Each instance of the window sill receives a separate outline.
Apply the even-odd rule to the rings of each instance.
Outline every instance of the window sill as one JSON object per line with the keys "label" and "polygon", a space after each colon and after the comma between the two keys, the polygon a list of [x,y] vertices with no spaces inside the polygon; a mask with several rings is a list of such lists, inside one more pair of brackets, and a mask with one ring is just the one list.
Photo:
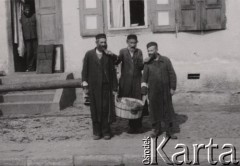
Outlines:
{"label": "window sill", "polygon": [[123,35],[127,35],[132,33],[135,34],[151,33],[152,33],[151,28],[147,26],[143,26],[139,27],[134,27],[128,28],[124,28],[118,29],[120,28],[114,29],[107,29],[106,32],[108,36]]}
{"label": "window sill", "polygon": [[148,28],[147,24],[146,26],[142,26],[130,27],[116,28],[108,28],[109,31],[113,31],[126,30],[139,29],[144,29]]}

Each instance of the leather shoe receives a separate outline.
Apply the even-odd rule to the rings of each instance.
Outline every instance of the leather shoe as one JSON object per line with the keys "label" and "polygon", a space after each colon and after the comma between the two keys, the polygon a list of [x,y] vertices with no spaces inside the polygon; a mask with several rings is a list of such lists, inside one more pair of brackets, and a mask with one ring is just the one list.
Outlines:
{"label": "leather shoe", "polygon": [[171,138],[172,139],[178,139],[178,137],[176,135],[168,133],[166,133],[166,136]]}
{"label": "leather shoe", "polygon": [[93,140],[100,140],[102,138],[100,136],[96,135],[94,135],[93,138]]}
{"label": "leather shoe", "polygon": [[151,135],[150,133],[150,137],[155,138],[159,136],[161,132],[159,130],[153,129]]}
{"label": "leather shoe", "polygon": [[110,140],[111,138],[111,136],[109,135],[105,135],[104,138],[104,140]]}

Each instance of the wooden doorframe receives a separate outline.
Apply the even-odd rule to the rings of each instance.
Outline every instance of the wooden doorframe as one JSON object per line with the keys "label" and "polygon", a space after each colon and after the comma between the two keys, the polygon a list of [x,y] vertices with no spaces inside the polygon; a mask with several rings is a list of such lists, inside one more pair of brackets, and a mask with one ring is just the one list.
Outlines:
{"label": "wooden doorframe", "polygon": [[[7,20],[6,18],[7,24],[7,42],[6,40],[8,47],[8,61],[7,74],[22,73],[20,72],[16,72],[15,67],[14,57],[13,48],[13,32],[12,15],[12,8],[11,10],[12,1],[15,1],[13,0],[5,0],[6,14]],[[60,70],[54,72],[61,73],[65,71],[65,70],[64,53],[64,48],[63,44],[59,45],[56,46],[59,46],[61,51],[60,60]]]}
{"label": "wooden doorframe", "polygon": [[[14,31],[13,14],[13,4],[15,0],[5,0],[6,8],[7,25],[8,41],[8,72],[6,72],[10,74],[19,73],[25,73],[25,71],[19,70],[17,66],[16,68],[16,63],[18,63],[18,61],[17,61],[14,53],[15,49],[14,40]],[[36,0],[32,0],[34,1]]]}
{"label": "wooden doorframe", "polygon": [[12,0],[6,0],[5,3],[7,14],[6,12],[7,22],[7,34],[8,42],[7,40],[8,46],[8,72],[6,73],[11,74],[15,73],[14,61],[13,46],[13,32],[12,21],[11,4]]}

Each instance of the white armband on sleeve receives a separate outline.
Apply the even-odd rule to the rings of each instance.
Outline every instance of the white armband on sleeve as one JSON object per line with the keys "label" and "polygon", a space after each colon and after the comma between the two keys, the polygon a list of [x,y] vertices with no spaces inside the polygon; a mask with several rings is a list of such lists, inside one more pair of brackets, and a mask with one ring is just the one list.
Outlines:
{"label": "white armband on sleeve", "polygon": [[141,87],[148,87],[147,83],[143,82],[142,84],[141,82]]}
{"label": "white armband on sleeve", "polygon": [[84,87],[88,86],[88,84],[85,80],[84,82],[83,80],[82,85]]}

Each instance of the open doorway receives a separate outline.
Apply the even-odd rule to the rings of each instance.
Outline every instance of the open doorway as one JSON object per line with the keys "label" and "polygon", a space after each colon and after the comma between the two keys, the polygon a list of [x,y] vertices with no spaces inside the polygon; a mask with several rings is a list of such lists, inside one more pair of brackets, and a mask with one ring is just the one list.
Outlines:
{"label": "open doorway", "polygon": [[15,72],[25,72],[36,71],[36,65],[37,45],[38,47],[37,40],[37,26],[35,12],[35,1],[33,0],[11,0],[11,16],[12,24],[13,48],[14,62]]}

